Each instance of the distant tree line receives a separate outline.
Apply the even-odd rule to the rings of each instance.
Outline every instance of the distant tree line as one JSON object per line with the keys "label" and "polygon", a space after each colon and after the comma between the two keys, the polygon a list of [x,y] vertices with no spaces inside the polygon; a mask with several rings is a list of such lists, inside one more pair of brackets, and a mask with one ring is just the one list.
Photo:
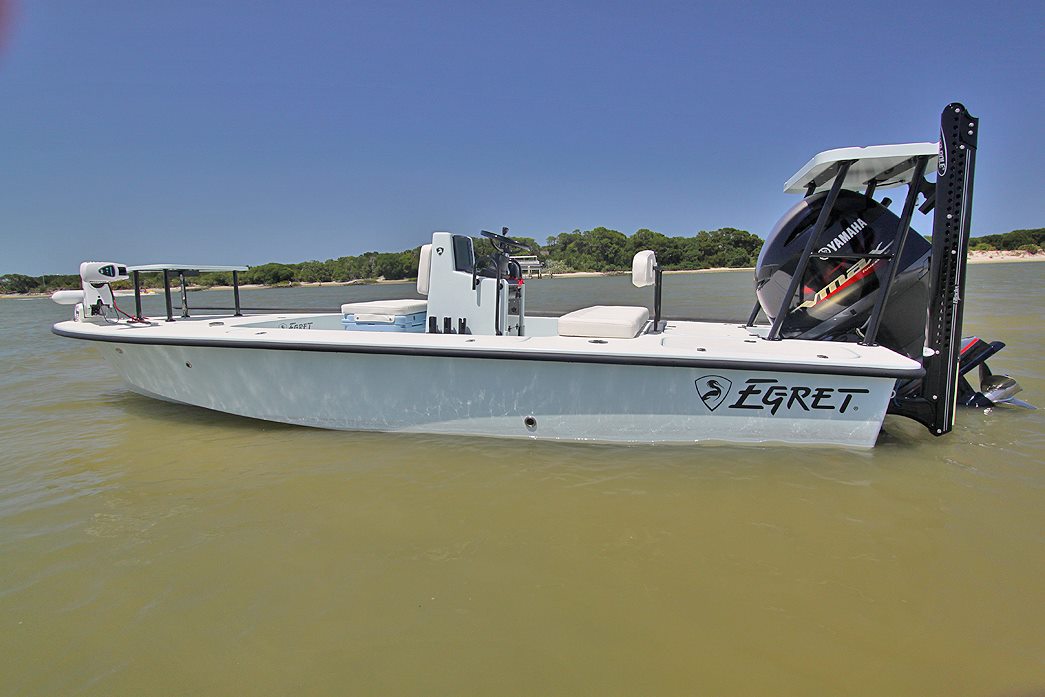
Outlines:
{"label": "distant tree line", "polygon": [[31,276],[20,274],[7,274],[0,277],[0,293],[20,293],[49,292],[62,289],[76,289],[80,287],[80,278],[78,274]]}
{"label": "distant tree line", "polygon": [[667,269],[696,269],[720,267],[742,267],[753,266],[763,243],[762,239],[752,233],[732,228],[723,228],[712,231],[701,231],[692,237],[672,237],[647,229],[641,229],[630,236],[602,227],[587,231],[577,230],[548,238],[548,244],[541,250],[551,270],[571,271],[613,271],[630,269],[632,258],[636,252],[648,249],[655,251],[659,265]]}
{"label": "distant tree line", "polygon": [[[550,237],[544,246],[529,237],[514,237],[526,244],[553,274],[574,271],[622,271],[630,269],[632,258],[638,250],[653,249],[661,265],[669,269],[690,269],[753,266],[763,243],[762,239],[751,233],[731,228],[700,232],[693,237],[670,237],[644,228],[631,236],[602,227],[587,231],[576,230]],[[340,282],[381,278],[392,280],[416,277],[420,247],[396,253],[369,252],[359,256],[291,264],[271,263],[253,267],[241,274],[241,282],[274,285],[302,282]],[[202,285],[226,285],[231,282],[231,273],[216,273],[197,276],[192,282]],[[494,251],[489,239],[478,237],[473,239],[476,258],[489,257]]]}
{"label": "distant tree line", "polygon": [[[291,264],[269,263],[251,267],[246,271],[240,273],[240,282],[246,284],[283,285],[306,282],[345,282],[359,280],[371,280],[380,278],[395,280],[416,277],[419,260],[419,248],[392,253],[367,252],[358,256],[347,256],[321,261],[314,260]],[[193,283],[206,286],[231,284],[233,275],[229,272],[201,274],[192,278]]]}
{"label": "distant tree line", "polygon": [[1037,254],[1045,245],[1045,227],[1036,229],[1021,229],[1002,234],[987,235],[975,238],[970,241],[970,248],[975,251],[1008,250],[1006,251],[1019,250],[1026,251]]}
{"label": "distant tree line", "polygon": [[[592,230],[565,232],[548,238],[546,245],[539,245],[533,238],[515,237],[531,246],[532,252],[542,260],[551,274],[575,271],[624,271],[630,269],[631,259],[638,250],[653,249],[662,268],[671,269],[733,268],[753,266],[763,243],[762,239],[749,232],[732,228],[702,231],[691,237],[672,237],[644,228],[630,235],[603,227],[597,227]],[[240,273],[240,282],[244,284],[287,285],[296,283],[365,281],[382,278],[390,280],[415,278],[419,259],[419,247],[399,252],[372,252],[322,261],[314,260],[297,263],[265,263]],[[50,292],[59,289],[80,287],[78,275],[49,275],[34,277],[21,274],[0,275],[0,293]],[[973,238],[972,250],[1009,250],[1022,249],[1036,253],[1045,245],[1045,229],[1039,228]],[[230,271],[195,275],[190,282],[200,286],[230,285],[233,279]],[[487,238],[475,238],[476,257],[488,256],[494,251]],[[143,287],[158,287],[162,282],[157,273],[142,276]],[[114,287],[129,287],[128,282],[121,282]]]}

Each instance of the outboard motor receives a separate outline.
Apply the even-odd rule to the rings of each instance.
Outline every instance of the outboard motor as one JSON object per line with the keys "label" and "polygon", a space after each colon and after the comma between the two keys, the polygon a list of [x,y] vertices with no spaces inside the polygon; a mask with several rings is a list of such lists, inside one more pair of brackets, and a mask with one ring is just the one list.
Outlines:
{"label": "outboard motor", "polygon": [[[900,219],[888,207],[859,192],[842,189],[831,211],[816,250],[826,255],[810,257],[796,295],[787,306],[781,337],[859,342],[889,271],[888,257],[896,250]],[[920,361],[925,338],[925,324],[928,305],[930,244],[912,230],[907,238],[878,332],[877,343]],[[787,290],[828,196],[826,191],[804,198],[784,215],[768,236],[757,261],[755,276],[756,291],[760,305],[771,322],[781,310]]]}
{"label": "outboard motor", "polygon": [[[804,199],[789,211],[769,234],[756,263],[755,280],[758,302],[747,323],[753,326],[759,306],[772,321],[766,340],[789,338],[880,344],[922,363],[923,377],[897,383],[888,412],[917,420],[938,436],[954,428],[956,404],[985,407],[1001,404],[1031,407],[1014,396],[1021,388],[1010,376],[992,374],[985,361],[1004,347],[1003,342],[961,338],[965,275],[970,227],[973,177],[979,122],[959,103],[950,103],[941,114],[939,142],[837,149],[819,153],[784,185],[788,193],[804,192]],[[872,198],[876,189],[904,185],[908,188],[900,217]],[[931,243],[909,227],[916,207],[925,215],[933,210]],[[972,386],[968,375],[979,367],[979,391]],[[924,174],[931,168],[936,170],[936,182],[927,181]]]}

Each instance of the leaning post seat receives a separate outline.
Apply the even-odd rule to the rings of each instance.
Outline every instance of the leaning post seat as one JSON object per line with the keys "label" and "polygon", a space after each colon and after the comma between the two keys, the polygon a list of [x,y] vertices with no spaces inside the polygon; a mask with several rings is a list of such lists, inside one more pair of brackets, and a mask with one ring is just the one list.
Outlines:
{"label": "leaning post seat", "polygon": [[[649,311],[646,307],[630,306],[603,306],[599,305],[577,310],[560,317],[558,323],[558,332],[560,336],[596,338],[635,338],[649,322]],[[632,283],[637,287],[644,287],[658,283],[659,270],[654,252],[650,250],[639,251],[634,257],[632,265]]]}
{"label": "leaning post seat", "polygon": [[635,338],[649,320],[649,312],[647,308],[634,306],[593,306],[574,311],[560,317],[558,321],[558,332],[560,336],[595,338]]}

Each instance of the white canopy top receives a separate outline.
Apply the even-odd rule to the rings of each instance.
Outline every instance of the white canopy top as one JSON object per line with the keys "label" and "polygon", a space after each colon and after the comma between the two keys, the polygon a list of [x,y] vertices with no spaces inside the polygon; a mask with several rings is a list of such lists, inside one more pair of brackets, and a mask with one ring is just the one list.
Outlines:
{"label": "white canopy top", "polygon": [[142,272],[182,271],[215,272],[248,271],[248,266],[215,265],[197,264],[179,264],[161,263],[159,264],[151,264],[127,266],[129,272],[137,271]]}
{"label": "white canopy top", "polygon": [[837,172],[838,162],[846,160],[856,160],[847,173],[842,185],[844,189],[863,190],[872,180],[876,180],[876,188],[889,188],[907,183],[911,180],[916,156],[930,156],[925,172],[931,172],[937,167],[938,143],[911,143],[834,149],[817,154],[785,184],[784,192],[806,194],[809,184],[815,184],[817,192],[829,189]]}

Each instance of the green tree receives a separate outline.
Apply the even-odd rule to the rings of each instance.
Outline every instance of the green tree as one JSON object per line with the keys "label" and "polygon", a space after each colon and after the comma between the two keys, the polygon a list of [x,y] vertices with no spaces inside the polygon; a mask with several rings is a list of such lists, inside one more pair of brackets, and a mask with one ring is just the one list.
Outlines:
{"label": "green tree", "polygon": [[630,267],[631,255],[627,236],[620,232],[603,227],[599,227],[583,232],[578,230],[568,233],[563,233],[549,238],[548,257],[578,270],[604,271],[619,270]]}
{"label": "green tree", "polygon": [[7,293],[21,293],[38,292],[37,289],[40,288],[40,283],[38,278],[20,274],[7,274],[0,277],[0,290]]}
{"label": "green tree", "polygon": [[1036,229],[1021,229],[1002,234],[986,235],[973,238],[973,244],[987,244],[996,249],[1007,250],[1015,250],[1025,245],[1032,244],[1040,246],[1045,245],[1045,227]]}
{"label": "green tree", "polygon": [[294,280],[295,274],[292,268],[284,264],[276,263],[269,263],[263,265],[252,267],[245,274],[246,277],[245,282],[249,283],[269,285],[276,285],[282,283],[287,283]]}
{"label": "green tree", "polygon": [[381,253],[376,255],[374,262],[374,275],[382,277],[389,280],[396,280],[405,278],[416,272],[416,267],[410,266],[410,258],[402,253]]}
{"label": "green tree", "polygon": [[692,238],[688,239],[684,250],[682,264],[688,268],[742,267],[754,265],[763,242],[761,238],[748,232],[732,228],[721,228],[713,231],[700,231]]}
{"label": "green tree", "polygon": [[322,262],[314,260],[303,262],[297,266],[296,280],[303,282],[328,282],[333,280],[334,273],[328,262]]}

